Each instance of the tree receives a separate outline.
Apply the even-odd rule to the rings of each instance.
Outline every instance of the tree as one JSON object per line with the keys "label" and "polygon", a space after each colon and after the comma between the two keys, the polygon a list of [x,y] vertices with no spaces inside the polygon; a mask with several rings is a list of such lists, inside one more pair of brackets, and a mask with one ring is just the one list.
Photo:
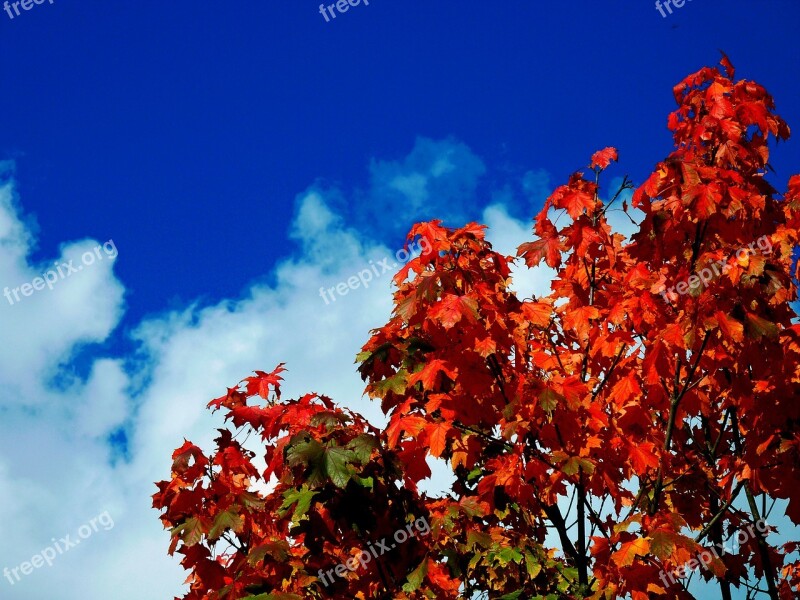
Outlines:
{"label": "tree", "polygon": [[[633,598],[694,598],[687,583],[693,577],[715,582],[726,600],[737,587],[754,596],[788,600],[800,594],[800,542],[776,543],[767,516],[776,500],[794,525],[800,523],[800,326],[792,324],[798,272],[792,270],[800,225],[800,176],[793,176],[783,197],[766,181],[769,139],[786,140],[790,132],[762,85],[734,79],[734,68],[725,56],[719,68],[704,68],[674,87],[678,108],[668,117],[676,148],[637,189],[627,179],[603,202],[602,174],[618,154],[612,147],[595,153],[586,173],[576,173],[550,196],[534,223],[535,240],[520,246],[517,257],[533,268],[543,262],[557,271],[550,296],[520,300],[510,286],[513,258],[494,252],[477,223],[450,230],[436,221],[413,226],[408,242],[424,237],[431,248],[396,273],[393,318],[374,332],[357,359],[367,391],[389,417],[383,431],[318,394],[287,401],[280,397],[282,365],[271,373],[259,372],[211,403],[239,432],[222,429],[210,456],[188,441],[173,454],[172,480],[160,482],[153,501],[189,574],[187,600],[282,600],[306,598]],[[432,456],[451,465],[455,481],[448,496],[433,499],[418,490]],[[630,240],[610,229],[606,216],[629,191],[642,222]],[[254,453],[235,438],[244,430],[261,435],[267,469],[254,467]],[[560,548],[550,547],[548,531],[558,537]]]}

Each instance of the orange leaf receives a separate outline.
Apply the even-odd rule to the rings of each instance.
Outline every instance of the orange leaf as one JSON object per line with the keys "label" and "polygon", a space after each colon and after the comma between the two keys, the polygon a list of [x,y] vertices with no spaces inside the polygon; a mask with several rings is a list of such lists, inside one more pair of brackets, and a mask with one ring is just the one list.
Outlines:
{"label": "orange leaf", "polygon": [[522,307],[523,314],[528,321],[535,326],[542,327],[548,326],[553,314],[552,304],[546,302],[538,301],[536,302],[525,302]]}
{"label": "orange leaf", "polygon": [[629,372],[626,376],[619,380],[613,387],[611,393],[611,398],[615,401],[617,405],[621,406],[637,398],[641,393],[641,388],[639,385],[634,372]]}
{"label": "orange leaf", "polygon": [[736,342],[741,342],[744,337],[744,325],[732,317],[720,311],[718,311],[715,316],[719,324],[720,329],[725,336]]}
{"label": "orange leaf", "polygon": [[445,421],[441,423],[436,423],[428,424],[425,429],[425,432],[428,437],[430,450],[430,454],[435,457],[441,457],[446,447],[447,439],[448,435],[452,429],[451,425]]}
{"label": "orange leaf", "polygon": [[475,323],[478,318],[478,305],[476,299],[466,296],[457,296],[452,294],[448,294],[443,297],[441,301],[434,306],[430,312],[430,316],[441,323],[445,329],[450,329],[464,317],[470,322]]}
{"label": "orange leaf", "polygon": [[590,320],[597,319],[601,316],[598,309],[592,306],[582,306],[571,310],[565,311],[563,317],[563,322],[564,328],[574,330],[581,339],[587,336],[590,328]]}
{"label": "orange leaf", "polygon": [[442,373],[452,380],[455,380],[457,371],[449,367],[446,362],[440,359],[434,359],[427,362],[422,370],[409,376],[408,380],[411,385],[421,382],[424,390],[431,390],[435,388],[439,380],[439,374]]}
{"label": "orange leaf", "polygon": [[596,152],[592,155],[590,168],[598,168],[603,169],[607,168],[611,161],[618,161],[618,154],[616,149],[612,147],[608,147]]}
{"label": "orange leaf", "polygon": [[485,358],[493,354],[497,351],[496,344],[492,338],[488,338],[476,342],[474,348],[476,352]]}
{"label": "orange leaf", "polygon": [[655,447],[653,443],[649,442],[641,443],[629,443],[630,461],[637,475],[641,475],[645,473],[648,467],[655,468],[659,465],[658,457],[653,451]]}
{"label": "orange leaf", "polygon": [[527,265],[531,267],[538,266],[542,259],[545,259],[547,265],[552,268],[558,267],[561,262],[561,256],[562,244],[557,234],[550,236],[541,238],[533,242],[524,243],[518,247],[518,255],[525,259]]}
{"label": "orange leaf", "polygon": [[419,434],[425,427],[427,423],[422,417],[415,415],[410,415],[394,419],[387,428],[386,432],[390,449],[396,446],[403,432],[413,437]]}
{"label": "orange leaf", "polygon": [[649,540],[644,538],[637,538],[633,540],[622,544],[619,550],[613,553],[612,557],[619,566],[629,566],[633,563],[636,556],[644,556],[649,552],[650,546]]}

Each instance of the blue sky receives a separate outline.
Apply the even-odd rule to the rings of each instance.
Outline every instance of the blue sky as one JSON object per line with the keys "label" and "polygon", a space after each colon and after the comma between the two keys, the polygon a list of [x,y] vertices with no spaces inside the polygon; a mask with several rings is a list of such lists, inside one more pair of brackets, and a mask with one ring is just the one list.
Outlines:
{"label": "blue sky", "polygon": [[[317,389],[351,397],[353,405],[377,419],[377,410],[360,399],[360,382],[352,374],[352,358],[370,328],[381,324],[389,310],[388,282],[324,306],[315,289],[354,274],[369,260],[392,255],[413,221],[440,217],[455,225],[471,219],[491,223],[495,241],[508,252],[522,240],[547,191],[585,164],[593,151],[612,144],[621,151],[612,175],[630,174],[638,183],[671,148],[665,115],[673,108],[672,85],[727,52],[741,76],[765,84],[790,126],[800,127],[798,53],[794,41],[800,20],[797,0],[693,0],[663,19],[652,2],[484,2],[371,0],[326,23],[316,1],[254,2],[53,0],[11,19],[0,10],[0,287],[30,281],[55,261],[76,260],[87,249],[112,239],[119,253],[15,306],[0,306],[0,416],[0,507],[14,519],[12,548],[0,549],[0,561],[15,566],[58,534],[107,509],[117,515],[117,527],[54,566],[0,592],[3,597],[37,599],[54,586],[97,597],[114,589],[114,577],[128,574],[123,556],[144,547],[153,577],[135,597],[168,597],[182,582],[180,570],[161,556],[167,546],[154,513],[134,497],[153,493],[147,484],[166,475],[168,453],[187,434],[200,439],[214,422],[203,414],[204,402],[254,369],[289,361],[295,390]],[[800,166],[800,140],[794,138],[773,152],[774,182],[779,189]],[[79,578],[93,561],[102,561],[104,575]],[[543,274],[526,283],[547,287]]]}
{"label": "blue sky", "polygon": [[[623,170],[641,178],[670,147],[664,120],[673,103],[670,89],[685,74],[718,60],[718,48],[727,51],[742,76],[756,79],[771,90],[789,124],[800,123],[800,85],[792,39],[800,19],[800,4],[792,0],[769,0],[765,2],[694,0],[664,19],[651,2],[471,3],[373,0],[326,24],[313,1],[215,3],[183,0],[120,3],[55,0],[11,20],[0,12],[0,75],[4,92],[0,97],[0,156],[17,160],[17,176],[26,211],[37,215],[41,255],[52,252],[62,240],[84,236],[113,237],[126,258],[117,266],[131,294],[126,318],[128,325],[170,301],[233,296],[285,253],[295,196],[316,181],[350,190],[367,186],[369,162],[401,160],[412,150],[416,136],[462,141],[485,162],[488,171],[480,183],[481,200],[526,169],[546,169],[557,182],[582,165],[591,151],[610,144],[620,148]],[[782,181],[800,156],[796,139],[774,157]],[[364,225],[377,230],[404,230],[410,225],[387,214]],[[534,207],[524,206],[519,216],[532,217]]]}

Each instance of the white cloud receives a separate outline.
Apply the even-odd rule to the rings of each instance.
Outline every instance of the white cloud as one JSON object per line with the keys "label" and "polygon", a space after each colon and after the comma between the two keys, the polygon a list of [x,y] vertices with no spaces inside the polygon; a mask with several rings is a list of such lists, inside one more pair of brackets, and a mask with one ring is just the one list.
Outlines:
{"label": "white cloud", "polygon": [[[0,359],[0,510],[4,516],[5,545],[0,552],[0,566],[14,567],[82,523],[85,516],[96,514],[97,507],[112,504],[119,495],[114,476],[107,466],[110,450],[104,436],[127,417],[128,400],[123,391],[126,379],[117,361],[97,361],[85,383],[76,382],[68,369],[61,368],[82,344],[104,340],[112,332],[122,313],[123,286],[113,277],[111,260],[102,260],[56,283],[52,290],[45,288],[11,303],[0,298],[0,329],[3,335]],[[32,264],[28,259],[34,240],[17,207],[12,183],[0,184],[0,282],[11,289],[32,281],[56,263],[80,260],[82,253],[96,245],[87,240],[65,244],[56,259]],[[59,572],[55,566],[45,577],[42,570],[28,577],[32,585],[23,590],[21,583],[13,587],[3,578],[3,597],[28,599],[43,596],[45,582]]]}
{"label": "white cloud", "polygon": [[[483,215],[483,223],[490,227],[486,237],[492,242],[494,249],[503,254],[512,256],[516,255],[519,244],[533,240],[532,224],[522,222],[509,215],[507,208],[502,204],[493,204],[485,209]],[[528,268],[522,260],[518,259],[512,270],[512,277],[513,287],[519,298],[541,297],[550,294],[550,283],[555,275],[555,270],[548,267],[543,263],[534,268]]]}
{"label": "white cloud", "polygon": [[[113,261],[100,251],[100,260],[92,252],[96,242],[85,240],[63,245],[58,257],[36,264],[29,263],[28,257],[33,247],[33,237],[26,228],[16,207],[14,188],[10,182],[0,186],[0,286],[3,296],[0,300],[0,328],[5,346],[0,363],[0,381],[6,390],[14,391],[0,396],[0,407],[9,403],[16,407],[43,405],[48,395],[40,383],[42,379],[56,374],[56,366],[68,357],[78,344],[102,341],[110,334],[122,313],[123,286],[112,276]],[[21,287],[28,286],[47,271],[53,272],[53,284],[38,291],[29,286],[27,297]],[[82,256],[86,251],[95,256],[93,264],[82,264]],[[79,272],[72,273],[62,265],[71,261]]]}
{"label": "white cloud", "polygon": [[486,171],[485,163],[465,145],[452,139],[438,141],[420,136],[411,152],[401,161],[386,161],[374,160],[370,167],[370,188],[366,195],[367,199],[359,204],[358,220],[371,229],[405,234],[414,222],[441,218],[448,226],[458,226],[476,216],[478,211],[477,192],[479,181]]}

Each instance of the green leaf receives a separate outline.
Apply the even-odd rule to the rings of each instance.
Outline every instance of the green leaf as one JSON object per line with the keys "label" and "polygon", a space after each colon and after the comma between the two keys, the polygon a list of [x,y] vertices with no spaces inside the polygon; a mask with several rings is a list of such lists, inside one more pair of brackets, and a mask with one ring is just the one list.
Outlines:
{"label": "green leaf", "polygon": [[319,492],[310,490],[308,485],[304,484],[300,489],[290,489],[283,493],[284,502],[278,512],[279,516],[283,517],[293,505],[296,505],[292,517],[292,523],[296,524],[303,520],[309,508],[314,497]]}
{"label": "green leaf", "polygon": [[286,456],[287,462],[291,467],[313,465],[318,463],[324,451],[324,447],[319,442],[312,438],[306,433],[302,433],[293,437],[289,443],[286,452]]}
{"label": "green leaf", "polygon": [[525,553],[525,564],[527,572],[530,578],[534,579],[538,576],[542,569],[542,565],[535,558],[531,552],[527,551]]}
{"label": "green leaf", "polygon": [[573,567],[564,567],[560,569],[566,579],[564,588],[563,590],[560,584],[557,588],[561,591],[563,591],[568,587],[570,582],[576,582],[579,578],[578,569]]}
{"label": "green leaf", "polygon": [[763,337],[776,338],[779,334],[779,329],[777,325],[752,313],[748,313],[746,316],[746,329],[748,336],[755,339],[759,339]]}
{"label": "green leaf", "polygon": [[580,470],[579,459],[578,457],[569,457],[563,464],[561,468],[563,473],[569,476],[577,474]]}
{"label": "green leaf", "polygon": [[286,462],[291,467],[310,467],[310,471],[306,475],[306,482],[309,487],[313,488],[322,486],[326,483],[325,457],[326,451],[324,446],[310,436],[307,432],[303,432],[294,436],[288,445],[286,452]]}
{"label": "green leaf", "polygon": [[204,533],[206,533],[205,528],[199,519],[193,516],[182,524],[177,526],[170,531],[173,536],[179,536],[186,546],[193,546],[200,542]]}
{"label": "green leaf", "polygon": [[563,473],[569,476],[576,475],[581,469],[585,473],[591,474],[594,470],[594,465],[590,460],[579,457],[569,457],[564,463],[562,467]]}
{"label": "green leaf", "polygon": [[459,578],[463,578],[464,575],[459,565],[460,556],[456,550],[452,549],[446,549],[441,552],[446,560],[448,568],[453,576]]}
{"label": "green leaf", "polygon": [[502,566],[506,566],[507,564],[512,562],[516,563],[521,562],[523,556],[517,549],[507,547],[502,549],[495,554],[495,558],[498,558]]}
{"label": "green leaf", "polygon": [[310,425],[314,427],[324,424],[329,430],[342,425],[347,425],[350,420],[347,416],[341,413],[337,413],[332,411],[321,411],[313,416],[310,420]]}
{"label": "green leaf", "polygon": [[374,478],[370,477],[362,478],[356,475],[351,476],[355,482],[356,481],[360,486],[372,490],[374,487]]}
{"label": "green leaf", "polygon": [[408,575],[407,579],[407,583],[403,585],[403,592],[411,593],[419,589],[427,573],[428,565],[427,557],[417,568]]}
{"label": "green leaf", "polygon": [[486,516],[486,510],[475,497],[467,497],[459,503],[460,507],[466,516],[472,518],[477,516],[482,517]]}
{"label": "green leaf", "polygon": [[[476,467],[467,475],[467,479],[468,481],[472,481],[482,475],[483,471],[481,467]],[[473,515],[468,515],[471,516],[475,516]]]}
{"label": "green leaf", "polygon": [[262,561],[268,555],[278,562],[284,562],[289,555],[289,544],[285,541],[269,541],[249,551],[247,558],[248,562],[253,566],[258,566]]}
{"label": "green leaf", "polygon": [[265,501],[258,495],[249,491],[245,491],[238,495],[238,498],[246,508],[262,509],[265,505]]}
{"label": "green leaf", "polygon": [[353,451],[355,457],[362,465],[366,465],[370,460],[373,450],[379,447],[378,441],[374,436],[367,434],[362,434],[352,440],[347,444],[346,448]]}
{"label": "green leaf", "polygon": [[393,347],[389,342],[383,344],[374,351],[372,352],[362,352],[357,357],[357,362],[361,362],[361,365],[357,368],[363,380],[365,380],[369,377],[369,373],[375,360],[384,363],[388,357],[389,350]]}
{"label": "green leaf", "polygon": [[379,381],[374,384],[373,395],[378,398],[384,398],[389,392],[399,395],[404,393],[408,386],[407,378],[408,374],[405,368],[401,368],[398,372],[391,377]]}
{"label": "green leaf", "polygon": [[[425,340],[416,336],[409,338],[407,346],[407,354],[412,355],[418,351],[425,353],[435,350],[435,347]],[[433,276],[425,279],[436,279],[436,276]]]}
{"label": "green leaf", "polygon": [[492,537],[487,533],[479,531],[469,531],[467,537],[467,544],[468,548],[473,549],[477,543],[484,548],[489,548],[492,544]]}
{"label": "green leaf", "polygon": [[666,560],[670,558],[675,550],[675,534],[668,532],[656,531],[651,534],[651,541],[650,548],[652,553],[661,560]]}
{"label": "green leaf", "polygon": [[539,395],[539,402],[542,409],[549,413],[553,411],[556,407],[560,398],[559,394],[557,394],[554,390],[547,388]]}
{"label": "green leaf", "polygon": [[215,519],[212,527],[208,534],[209,540],[214,541],[218,539],[227,530],[233,530],[236,534],[240,532],[244,524],[244,520],[239,513],[240,507],[236,506],[232,506],[227,510],[219,514]]}
{"label": "green leaf", "polygon": [[349,462],[355,458],[355,453],[351,450],[340,447],[335,447],[325,450],[324,459],[324,465],[326,474],[337,487],[344,488],[347,484],[354,473],[350,467]]}

